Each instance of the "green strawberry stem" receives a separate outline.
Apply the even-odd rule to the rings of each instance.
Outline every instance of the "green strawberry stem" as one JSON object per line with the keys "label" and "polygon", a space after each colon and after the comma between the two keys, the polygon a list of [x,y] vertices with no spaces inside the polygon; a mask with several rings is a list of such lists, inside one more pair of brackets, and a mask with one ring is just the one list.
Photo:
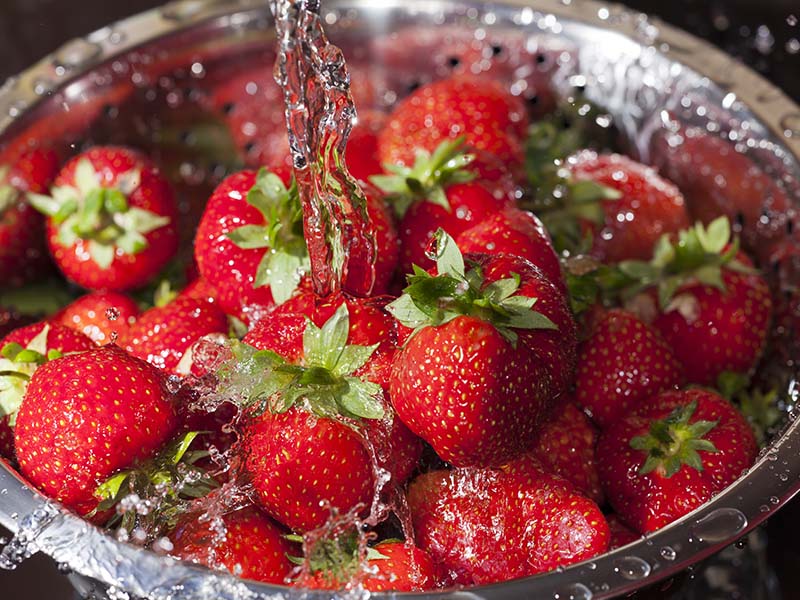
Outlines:
{"label": "green strawberry stem", "polygon": [[141,174],[137,169],[121,174],[117,179],[117,188],[107,188],[100,185],[101,178],[88,159],[81,159],[75,169],[75,186],[59,186],[51,189],[51,196],[29,193],[28,200],[33,207],[51,218],[58,227],[58,241],[67,248],[80,240],[88,241],[88,251],[93,261],[103,269],[109,268],[118,249],[129,255],[139,254],[149,246],[145,235],[169,224],[170,219],[147,210],[129,206],[128,197],[140,186]]}
{"label": "green strawberry stem", "polygon": [[647,457],[638,472],[643,475],[655,471],[668,479],[680,470],[684,464],[700,471],[704,469],[698,450],[714,453],[719,452],[713,443],[702,438],[717,425],[718,421],[697,421],[689,424],[698,404],[694,401],[686,405],[675,409],[665,419],[651,421],[648,435],[635,437],[629,441],[631,448],[644,451]]}
{"label": "green strawberry stem", "polygon": [[192,501],[205,496],[218,487],[218,483],[204,470],[196,465],[197,461],[208,456],[209,452],[190,449],[197,437],[205,433],[193,431],[182,435],[171,442],[154,458],[132,469],[120,472],[110,477],[95,490],[95,497],[100,501],[97,507],[85,517],[90,518],[110,510],[118,505],[127,497],[134,495],[141,501],[150,503],[152,507],[147,511],[132,509],[115,512],[105,525],[109,528],[120,527],[130,533],[136,528],[141,528],[146,532],[149,540],[153,540],[175,526],[181,516],[187,512]]}
{"label": "green strawberry stem", "polygon": [[8,179],[9,167],[5,165],[0,165],[0,216],[4,215],[4,212],[16,203],[19,197],[19,192],[9,184]]}
{"label": "green strawberry stem", "polygon": [[410,168],[401,165],[385,164],[384,168],[391,175],[373,175],[369,180],[387,194],[387,199],[399,217],[403,216],[411,205],[418,201],[424,200],[438,205],[450,212],[450,206],[444,189],[452,184],[469,182],[475,178],[475,174],[467,168],[474,160],[474,156],[464,152],[464,136],[451,140],[447,140],[439,144],[432,154],[417,148],[414,165]]}
{"label": "green strawberry stem", "polygon": [[[284,537],[291,542],[302,544],[307,557],[310,573],[321,574],[326,577],[329,583],[340,585],[353,579],[363,562],[362,557],[362,550],[357,532],[353,531],[325,536],[309,544],[303,536],[293,534],[289,534]],[[367,561],[389,559],[375,548],[367,546],[363,558]],[[293,563],[300,566],[306,564],[306,559],[302,556],[288,555],[287,558]]]}
{"label": "green strawberry stem", "polygon": [[381,419],[385,413],[382,397],[382,390],[379,385],[352,375],[358,369],[367,363],[378,346],[347,345],[349,330],[349,314],[346,304],[342,304],[328,321],[320,328],[308,320],[303,338],[304,354],[304,365],[291,364],[273,351],[256,351],[245,344],[235,344],[234,349],[235,360],[239,366],[248,365],[260,382],[249,389],[245,404],[250,405],[260,404],[260,409],[279,414],[302,402],[305,407],[318,416],[329,418],[341,416],[353,419]]}
{"label": "green strawberry stem", "polygon": [[510,343],[515,344],[518,338],[517,329],[557,329],[556,325],[547,317],[533,310],[536,299],[516,294],[520,285],[520,278],[516,274],[510,278],[496,281],[484,286],[485,280],[479,267],[471,266],[468,270],[463,257],[454,240],[444,230],[439,229],[434,236],[430,258],[436,261],[438,275],[433,276],[415,265],[413,274],[408,276],[408,284],[402,296],[388,305],[387,309],[404,325],[418,331],[424,327],[442,325],[462,315],[473,316],[492,324]]}
{"label": "green strawberry stem", "polygon": [[257,174],[256,182],[247,195],[247,203],[259,210],[264,219],[265,225],[245,225],[229,232],[226,237],[242,249],[265,249],[255,275],[254,287],[269,286],[275,302],[281,304],[290,298],[299,284],[302,275],[310,271],[310,261],[303,231],[303,211],[295,180],[287,190],[280,177],[263,168]]}

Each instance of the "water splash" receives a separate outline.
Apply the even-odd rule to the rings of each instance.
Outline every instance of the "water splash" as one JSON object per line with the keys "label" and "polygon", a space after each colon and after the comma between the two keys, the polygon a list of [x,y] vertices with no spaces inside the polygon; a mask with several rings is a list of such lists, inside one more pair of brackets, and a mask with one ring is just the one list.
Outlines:
{"label": "water splash", "polygon": [[[315,292],[322,297],[341,289],[347,278],[348,291],[361,296],[371,292],[374,281],[375,243],[366,209],[366,197],[344,164],[345,145],[357,114],[350,89],[350,79],[342,51],[327,41],[319,14],[319,0],[271,0],[271,7],[275,17],[278,48],[275,76],[284,93],[290,149],[304,213],[304,231],[311,261],[311,274]],[[370,265],[359,278],[348,278],[348,262],[355,257]],[[359,257],[355,251],[363,244]]]}

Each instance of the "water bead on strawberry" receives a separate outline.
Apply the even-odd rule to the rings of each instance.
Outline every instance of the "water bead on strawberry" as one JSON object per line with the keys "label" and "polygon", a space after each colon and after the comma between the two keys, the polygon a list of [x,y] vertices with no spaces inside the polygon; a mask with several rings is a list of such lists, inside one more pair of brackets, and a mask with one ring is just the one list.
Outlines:
{"label": "water bead on strawberry", "polygon": [[98,344],[102,344],[119,341],[120,335],[128,329],[134,322],[139,314],[139,308],[135,301],[127,295],[115,292],[93,292],[77,299],[51,317],[51,321],[78,331],[88,336]]}
{"label": "water bead on strawberry", "polygon": [[177,208],[171,186],[149,159],[135,151],[123,147],[97,146],[71,159],[61,170],[49,195],[28,194],[29,201],[47,216],[47,244],[55,262],[67,278],[88,289],[122,291],[142,286],[155,276],[176,252],[178,243],[176,227]]}

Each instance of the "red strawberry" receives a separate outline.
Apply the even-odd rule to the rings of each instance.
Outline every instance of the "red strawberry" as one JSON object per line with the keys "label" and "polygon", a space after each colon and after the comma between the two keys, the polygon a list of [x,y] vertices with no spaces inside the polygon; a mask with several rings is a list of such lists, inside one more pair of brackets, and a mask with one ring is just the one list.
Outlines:
{"label": "red strawberry", "polygon": [[440,232],[437,236],[437,276],[417,270],[403,296],[388,307],[400,322],[417,330],[395,357],[389,393],[399,416],[410,429],[431,444],[441,458],[458,466],[502,464],[530,448],[542,418],[555,398],[564,392],[573,370],[575,342],[574,324],[561,292],[534,266],[519,257],[474,255],[463,258],[451,238]]}
{"label": "red strawberry", "polygon": [[80,514],[86,514],[98,505],[98,498],[94,496],[97,486],[115,472],[153,455],[169,437],[175,427],[175,419],[161,375],[150,365],[129,355],[113,344],[47,362],[33,374],[17,418],[15,442],[21,473],[44,493]]}
{"label": "red strawberry", "polygon": [[769,246],[763,243],[782,235],[791,201],[774,179],[726,139],[708,134],[705,129],[682,127],[676,124],[655,138],[654,159],[663,173],[678,185],[684,194],[691,217],[708,224],[721,215],[740,225],[742,238],[746,248],[764,260],[761,250]]}
{"label": "red strawberry", "polygon": [[32,374],[45,362],[65,354],[84,351],[96,347],[91,339],[80,333],[56,324],[35,323],[12,331],[0,341],[0,456],[12,457],[14,453],[13,430],[15,426],[19,408],[22,403]]}
{"label": "red strawberry", "polygon": [[55,176],[58,168],[58,158],[54,151],[36,149],[26,151],[10,164],[0,164],[0,279],[4,286],[16,286],[40,276],[47,266],[48,262],[44,241],[44,225],[42,217],[25,201],[25,192],[44,193]]}
{"label": "red strawberry", "polygon": [[539,461],[544,469],[565,479],[579,491],[599,505],[603,504],[603,493],[598,475],[595,449],[599,433],[588,418],[573,402],[569,401],[556,408],[555,414],[543,425],[530,454]]}
{"label": "red strawberry", "polygon": [[595,223],[592,218],[586,219],[583,213],[578,213],[578,218],[583,219],[594,230],[593,243],[591,253],[603,262],[617,262],[629,259],[648,260],[652,255],[655,242],[665,233],[675,233],[688,227],[690,223],[683,197],[673,184],[658,176],[654,169],[617,154],[598,154],[593,151],[585,150],[569,158],[566,165],[575,181],[590,181],[617,191],[619,197],[599,199],[601,210]]}
{"label": "red strawberry", "polygon": [[50,318],[51,322],[57,323],[83,333],[98,344],[104,344],[116,341],[133,323],[139,313],[139,308],[133,299],[123,294],[112,292],[96,292],[82,296]]}
{"label": "red strawberry", "polygon": [[445,577],[445,584],[467,585],[494,583],[544,572],[590,558],[605,551],[609,542],[608,526],[599,508],[590,500],[575,492],[565,480],[547,473],[532,459],[525,457],[501,469],[485,469],[469,468],[425,473],[413,481],[407,493],[417,544],[428,552]]}
{"label": "red strawberry", "polygon": [[244,171],[228,177],[214,192],[209,200],[195,238],[195,258],[202,277],[207,280],[216,291],[219,304],[223,311],[249,322],[251,316],[261,314],[276,303],[280,304],[290,297],[304,273],[310,268],[302,231],[302,212],[295,190],[286,188],[277,176],[263,169],[258,175],[252,171]]}
{"label": "red strawberry", "polygon": [[518,141],[526,134],[528,119],[523,102],[494,81],[465,76],[455,76],[419,88],[396,106],[379,138],[379,152],[382,164],[413,165],[416,150],[421,149],[432,153],[442,142],[465,136],[467,145],[472,149],[492,155],[501,160],[512,172],[522,164],[522,152]]}
{"label": "red strawberry", "polygon": [[738,240],[730,245],[731,231],[727,219],[721,216],[706,228],[698,223],[694,228],[681,232],[677,242],[672,243],[665,237],[658,243],[653,260],[649,263],[631,261],[620,264],[620,270],[634,282],[625,294],[644,289],[649,296],[640,296],[639,311],[652,313],[647,316],[680,362],[688,382],[703,385],[714,385],[725,371],[749,375],[755,367],[764,349],[772,312],[772,304],[766,282],[753,268],[748,258],[738,251]]}
{"label": "red strawberry", "polygon": [[456,237],[459,249],[464,253],[511,254],[527,259],[539,268],[555,284],[565,293],[566,287],[559,260],[550,237],[541,221],[533,213],[510,207],[490,215]]}
{"label": "red strawberry", "polygon": [[191,363],[184,365],[187,353],[198,339],[209,334],[226,334],[228,330],[228,320],[215,304],[185,296],[181,296],[163,306],[156,306],[142,313],[121,337],[119,344],[133,355],[138,357],[163,370],[185,375],[189,372]]}
{"label": "red strawberry", "polygon": [[[359,426],[360,419],[381,419],[387,415],[382,387],[355,375],[369,359],[377,347],[348,344],[350,327],[347,308],[343,304],[321,328],[310,321],[290,332],[296,335],[302,333],[303,347],[302,357],[293,363],[268,349],[249,355],[254,375],[268,380],[255,388],[245,400],[248,405],[258,400],[267,411],[253,419],[245,428],[243,448],[245,474],[252,483],[260,505],[276,519],[295,530],[304,531],[320,527],[331,514],[324,502],[341,512],[348,512],[359,505],[368,506],[374,493],[372,461]],[[261,329],[252,331],[245,340],[259,348],[272,342]],[[239,352],[248,351],[245,345]]]}
{"label": "red strawberry", "polygon": [[177,250],[176,207],[173,193],[167,181],[147,158],[132,150],[120,147],[94,147],[69,161],[60,172],[51,191],[52,196],[29,194],[30,201],[39,210],[47,215],[47,235],[48,245],[57,265],[68,278],[89,289],[122,291],[143,285],[159,272]]}
{"label": "red strawberry", "polygon": [[310,573],[301,575],[294,582],[295,586],[310,589],[327,589],[332,590],[351,589],[352,583],[357,582],[366,590],[373,592],[395,591],[408,592],[432,590],[436,587],[435,567],[429,555],[418,547],[399,541],[384,541],[367,548],[365,560],[361,563],[355,536],[343,536],[335,540],[322,539],[313,546],[310,553]]}
{"label": "red strawberry", "polygon": [[199,277],[190,283],[179,293],[179,297],[186,297],[210,303],[216,303],[216,298],[217,292],[207,280],[201,277]]}
{"label": "red strawberry", "polygon": [[622,310],[610,310],[599,317],[590,335],[579,347],[575,397],[578,403],[587,410],[595,423],[604,429],[660,392],[682,386],[685,381],[681,365],[670,347],[655,330],[632,314]]}
{"label": "red strawberry", "polygon": [[755,460],[757,446],[753,432],[744,417],[725,399],[713,392],[697,388],[684,391],[664,392],[617,422],[602,434],[598,446],[599,465],[602,483],[611,505],[625,523],[640,533],[647,533],[658,529],[698,507],[735,480]]}
{"label": "red strawberry", "polygon": [[171,554],[181,559],[213,568],[226,570],[230,573],[245,579],[283,585],[293,570],[293,565],[287,557],[292,552],[292,544],[286,539],[283,530],[256,508],[247,507],[217,518],[190,516],[183,520],[170,536],[173,546]]}
{"label": "red strawberry", "polygon": [[386,164],[386,169],[392,171],[392,175],[373,176],[371,180],[387,194],[387,199],[400,217],[399,232],[401,247],[400,267],[404,273],[410,273],[414,264],[428,269],[433,263],[426,257],[426,250],[436,230],[442,228],[453,238],[502,209],[509,206],[511,202],[507,196],[493,193],[487,185],[475,180],[476,174],[471,168],[474,157],[463,152],[463,138],[442,142],[431,155],[423,151],[417,154],[413,168]]}

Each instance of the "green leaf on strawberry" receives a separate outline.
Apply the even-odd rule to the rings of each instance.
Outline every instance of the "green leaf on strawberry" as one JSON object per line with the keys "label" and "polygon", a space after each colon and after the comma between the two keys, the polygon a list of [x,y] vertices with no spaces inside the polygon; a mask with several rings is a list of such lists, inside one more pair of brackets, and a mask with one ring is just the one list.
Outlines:
{"label": "green leaf on strawberry", "polygon": [[328,321],[320,328],[308,319],[303,337],[304,357],[302,365],[289,363],[275,352],[267,350],[253,352],[247,344],[237,344],[234,349],[236,364],[245,365],[258,380],[256,384],[249,386],[246,404],[259,404],[274,413],[282,413],[301,402],[313,413],[326,418],[342,416],[354,419],[381,419],[385,413],[382,397],[382,388],[377,384],[357,377],[352,374],[366,364],[378,346],[347,345],[349,330],[349,316],[346,304],[342,304]]}
{"label": "green leaf on strawberry", "polygon": [[245,225],[229,232],[226,236],[237,246],[244,249],[267,249],[258,266],[254,281],[254,287],[269,286],[276,304],[281,304],[291,297],[298,285],[303,274],[310,270],[310,261],[303,234],[303,212],[297,188],[294,183],[287,189],[280,178],[266,169],[261,169],[257,176],[256,183],[247,195],[247,202],[262,214],[265,225]]}
{"label": "green leaf on strawberry", "polygon": [[32,193],[27,194],[30,205],[51,218],[58,227],[58,241],[69,248],[79,240],[86,240],[91,258],[101,269],[109,269],[118,250],[130,255],[139,254],[149,246],[145,235],[169,224],[171,218],[139,208],[129,206],[128,198],[141,185],[141,173],[137,169],[118,175],[115,188],[102,187],[101,177],[87,158],[79,161],[75,169],[74,186],[65,185],[52,188],[50,196]]}
{"label": "green leaf on strawberry", "polygon": [[11,186],[8,180],[9,167],[5,165],[0,165],[0,216],[2,216],[4,212],[16,203],[19,197],[19,193],[15,188]]}
{"label": "green leaf on strawberry", "polygon": [[463,136],[452,140],[443,141],[432,153],[417,149],[414,165],[410,168],[400,165],[387,164],[383,166],[391,175],[373,175],[369,180],[387,195],[387,199],[399,217],[403,216],[411,205],[418,201],[425,200],[441,206],[449,211],[450,205],[444,190],[449,185],[472,181],[476,175],[467,169],[474,159],[473,155],[465,153],[463,149],[465,139]]}
{"label": "green leaf on strawberry", "polygon": [[714,453],[719,452],[713,443],[702,438],[717,425],[717,421],[697,421],[691,424],[689,421],[697,408],[697,402],[693,401],[686,405],[676,408],[664,419],[651,422],[648,435],[638,436],[630,440],[631,449],[646,451],[646,458],[638,472],[643,475],[657,470],[663,477],[670,478],[685,464],[699,471],[704,469],[698,450]]}
{"label": "green leaf on strawberry", "polygon": [[430,256],[437,264],[437,275],[432,275],[415,265],[413,274],[408,276],[408,285],[400,297],[387,306],[387,310],[404,325],[418,331],[423,327],[442,325],[462,315],[477,317],[490,323],[512,344],[516,343],[518,336],[514,329],[557,329],[556,325],[547,317],[533,310],[536,299],[516,294],[521,284],[518,276],[493,282],[487,285],[479,267],[466,263],[454,240],[444,230],[439,229],[434,236]]}

